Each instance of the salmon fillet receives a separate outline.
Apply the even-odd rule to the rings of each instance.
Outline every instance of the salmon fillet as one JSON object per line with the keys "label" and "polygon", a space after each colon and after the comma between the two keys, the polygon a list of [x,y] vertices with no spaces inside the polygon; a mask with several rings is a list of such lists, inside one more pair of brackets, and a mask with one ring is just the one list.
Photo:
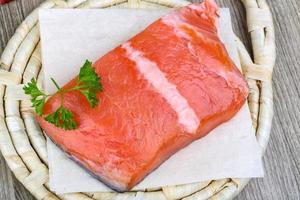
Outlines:
{"label": "salmon fillet", "polygon": [[[248,87],[245,80],[230,58],[224,46],[217,35],[218,19],[218,6],[211,0],[207,0],[202,3],[194,3],[167,14],[149,26],[143,31],[125,43],[119,46],[99,59],[94,65],[96,72],[102,78],[103,92],[96,93],[100,102],[98,106],[91,108],[87,100],[80,92],[76,91],[65,93],[64,100],[64,106],[73,112],[78,125],[77,129],[68,131],[58,128],[41,117],[36,117],[40,125],[51,139],[77,162],[105,184],[118,191],[128,191],[172,155],[193,141],[204,136],[217,126],[233,117],[247,99]],[[43,114],[47,115],[55,111],[60,105],[60,95],[54,95],[46,102]],[[63,87],[66,89],[76,85],[77,76]]]}

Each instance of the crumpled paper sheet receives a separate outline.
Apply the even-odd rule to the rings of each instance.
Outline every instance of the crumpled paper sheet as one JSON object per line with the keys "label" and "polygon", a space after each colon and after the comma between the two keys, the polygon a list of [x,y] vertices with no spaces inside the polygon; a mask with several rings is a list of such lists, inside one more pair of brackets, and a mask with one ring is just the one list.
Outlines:
{"label": "crumpled paper sheet", "polygon": [[[48,92],[55,91],[53,85],[50,81],[50,77],[54,77],[61,86],[77,74],[85,59],[95,61],[101,56],[118,45],[124,42],[142,30],[158,18],[171,10],[150,10],[118,9],[86,10],[50,9],[40,11],[40,25],[42,48],[42,54],[45,80],[44,85]],[[191,144],[174,155],[140,182],[134,189],[139,189],[170,185],[184,184],[215,179],[231,178],[263,177],[263,170],[261,156],[261,152],[252,130],[250,112],[246,103],[235,117],[228,122],[221,125],[215,129],[207,136]],[[48,156],[50,172],[50,189],[58,193],[83,192],[103,192],[112,190],[93,177],[66,156],[66,155],[48,139]],[[229,9],[221,9],[220,26],[219,34],[231,57],[239,67],[240,65],[231,25]]]}

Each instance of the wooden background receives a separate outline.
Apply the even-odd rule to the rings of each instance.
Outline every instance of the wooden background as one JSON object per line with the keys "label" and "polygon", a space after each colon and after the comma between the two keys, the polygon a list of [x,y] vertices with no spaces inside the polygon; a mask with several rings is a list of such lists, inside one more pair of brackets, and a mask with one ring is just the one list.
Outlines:
{"label": "wooden background", "polygon": [[[278,55],[273,79],[274,92],[275,114],[269,145],[264,158],[265,174],[265,178],[261,179],[253,179],[239,195],[237,199],[242,200],[246,199],[251,200],[269,200],[300,199],[300,0],[268,0],[269,4],[273,13],[276,33],[277,54]],[[42,0],[16,0],[8,4],[0,6],[0,55],[16,28],[21,22]],[[16,179],[8,168],[1,154],[0,155],[0,200],[32,200],[34,199]],[[245,20],[245,13],[240,0],[217,0],[220,5],[230,8],[233,16],[234,30],[246,45],[249,49],[249,38],[246,31]]]}

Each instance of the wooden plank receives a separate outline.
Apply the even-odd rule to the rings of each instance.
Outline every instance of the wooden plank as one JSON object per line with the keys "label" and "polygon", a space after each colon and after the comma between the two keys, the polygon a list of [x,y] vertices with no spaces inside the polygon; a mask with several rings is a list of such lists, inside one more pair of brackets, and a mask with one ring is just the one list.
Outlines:
{"label": "wooden plank", "polygon": [[4,159],[2,155],[0,153],[0,199],[15,199],[14,190],[13,180],[11,172],[10,172],[8,167],[6,164]]}
{"label": "wooden plank", "polygon": [[275,24],[277,52],[277,60],[273,78],[275,114],[270,141],[264,158],[265,174],[265,178],[252,181],[238,197],[238,199],[300,199],[300,136],[300,126],[299,122],[300,116],[300,70],[299,66],[300,60],[299,56],[300,48],[300,18],[299,14],[300,8],[300,1],[296,0],[287,0],[285,1],[275,0],[269,2],[272,11]]}
{"label": "wooden plank", "polygon": [[[0,54],[1,54],[5,46],[17,27],[32,10],[40,4],[42,0],[17,0],[5,5],[0,7]],[[7,180],[2,181],[2,173],[0,175],[0,199],[7,200],[33,200],[35,199],[24,187],[11,173],[5,165],[1,163],[0,168],[1,172],[5,169],[7,174],[9,174]],[[12,184],[8,184],[11,179]],[[6,192],[2,192],[3,189]]]}
{"label": "wooden plank", "polygon": [[[276,33],[277,51],[278,56],[274,73],[274,92],[275,114],[269,146],[264,157],[265,171],[265,178],[261,179],[253,179],[238,196],[237,199],[242,200],[247,199],[252,200],[300,199],[300,115],[300,70],[299,66],[300,60],[300,0],[269,0],[268,2],[274,15]],[[17,0],[0,7],[0,55],[9,39],[13,34],[17,26],[30,12],[35,7],[43,0]],[[2,156],[0,156],[0,199],[11,200],[32,200],[34,199],[18,181],[13,176],[4,162]],[[246,31],[245,12],[239,0],[217,0],[222,6],[230,8],[233,16],[233,22],[234,30],[241,39],[246,42],[246,47],[250,50],[250,44],[248,35]]]}

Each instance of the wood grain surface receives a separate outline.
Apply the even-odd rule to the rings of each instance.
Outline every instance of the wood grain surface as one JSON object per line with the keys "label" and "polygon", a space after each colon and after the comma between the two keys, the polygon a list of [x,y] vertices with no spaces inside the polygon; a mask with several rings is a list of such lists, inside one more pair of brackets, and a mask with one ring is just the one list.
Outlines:
{"label": "wood grain surface", "polygon": [[[270,141],[264,158],[265,176],[263,179],[253,179],[237,197],[238,200],[283,200],[287,199],[296,200],[300,200],[300,0],[268,0],[269,4],[273,13],[276,33],[277,55],[277,60],[273,77],[275,113]],[[42,0],[15,0],[8,4],[0,6],[0,55],[18,25]],[[3,158],[0,153],[0,200],[34,200],[33,196],[20,184],[9,170]],[[234,31],[245,43],[248,49],[250,48],[249,38],[246,30],[245,21],[245,12],[240,0],[217,0],[219,4],[225,7],[229,7],[233,16]]]}

